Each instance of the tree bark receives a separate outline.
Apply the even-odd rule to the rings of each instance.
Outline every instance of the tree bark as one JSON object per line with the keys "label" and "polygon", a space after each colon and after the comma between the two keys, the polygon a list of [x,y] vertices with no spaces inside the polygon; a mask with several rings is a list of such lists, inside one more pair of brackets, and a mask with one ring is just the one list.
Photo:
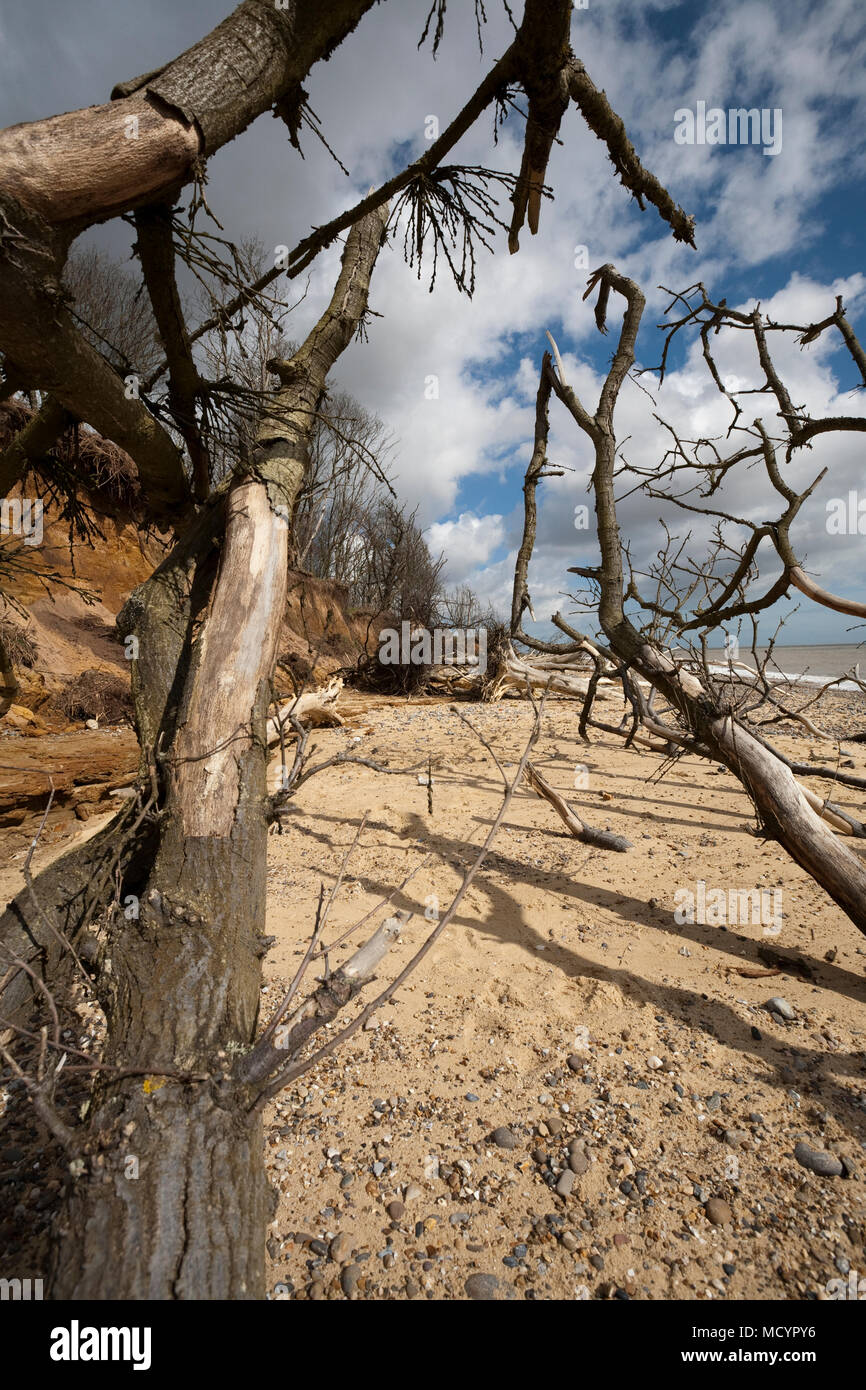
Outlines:
{"label": "tree bark", "polygon": [[169,194],[191,178],[198,159],[209,157],[304,79],[314,63],[327,58],[377,0],[290,0],[278,7],[270,0],[245,0],[220,25],[171,63],[145,78],[116,87],[117,100],[0,131],[0,184],[8,194],[53,223],[79,222],[85,226]]}
{"label": "tree bark", "polygon": [[0,495],[7,496],[26,472],[29,466],[42,460],[74,418],[52,397],[48,396],[39,408],[0,455]]}
{"label": "tree bark", "polygon": [[[227,521],[219,570],[203,627],[188,652],[188,670],[164,764],[166,787],[159,848],[147,883],[138,923],[115,922],[99,959],[99,983],[108,1024],[107,1066],[153,1076],[106,1074],[97,1086],[87,1136],[85,1166],[68,1203],[57,1262],[54,1295],[63,1298],[261,1298],[264,1293],[264,1245],[267,1207],[260,1120],[249,1109],[249,1088],[231,1079],[234,1057],[254,1041],[261,980],[260,939],[265,923],[267,820],[267,707],[286,594],[289,524],[308,461],[309,440],[329,368],[351,340],[367,304],[370,277],[384,233],[387,209],[369,217],[350,233],[332,303],[292,361],[274,364],[282,383],[263,419],[249,473],[233,482],[226,503]],[[173,659],[155,665],[159,697],[147,715],[152,732],[169,680]]]}

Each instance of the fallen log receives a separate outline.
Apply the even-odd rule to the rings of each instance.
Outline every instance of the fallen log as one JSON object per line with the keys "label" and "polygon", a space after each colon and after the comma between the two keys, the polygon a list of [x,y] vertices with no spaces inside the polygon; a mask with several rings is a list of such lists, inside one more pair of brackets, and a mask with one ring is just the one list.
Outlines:
{"label": "fallen log", "polygon": [[328,685],[318,690],[304,693],[283,703],[278,708],[277,714],[268,720],[266,736],[269,747],[279,742],[282,730],[283,736],[293,733],[291,719],[307,727],[343,727],[344,721],[335,708],[338,699],[343,687],[343,680],[335,676]]}

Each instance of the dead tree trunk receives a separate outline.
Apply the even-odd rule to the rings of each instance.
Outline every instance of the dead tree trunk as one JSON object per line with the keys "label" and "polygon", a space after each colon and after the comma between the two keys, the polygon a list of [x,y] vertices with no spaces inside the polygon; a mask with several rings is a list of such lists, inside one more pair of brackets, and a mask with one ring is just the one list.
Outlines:
{"label": "dead tree trunk", "polygon": [[634,349],[645,301],[639,287],[608,264],[592,275],[589,287],[600,286],[596,319],[602,329],[610,290],[623,294],[627,304],[617,348],[593,416],[559,375],[553,389],[594,444],[595,464],[593,475],[601,568],[573,571],[590,577],[599,585],[599,621],[611,648],[624,663],[660,690],[695,737],[739,778],[755,805],[765,832],[778,840],[788,852],[831,896],[861,930],[866,933],[866,867],[834,834],[809,803],[790,768],[719,703],[695,674],[682,668],[667,651],[646,639],[625,614],[623,554],[615,501],[616,438],[614,431],[614,411],[620,389],[634,361]]}
{"label": "dead tree trunk", "polygon": [[251,1045],[257,1018],[261,977],[259,940],[265,925],[267,817],[267,706],[286,593],[288,527],[306,467],[308,442],[329,368],[351,340],[366,306],[369,281],[383,235],[386,213],[376,212],[348,237],[340,278],[329,308],[292,361],[273,364],[283,380],[266,413],[248,475],[235,481],[227,498],[224,548],[204,627],[192,646],[173,740],[162,756],[166,785],[159,846],[143,895],[140,918],[112,929],[100,959],[100,983],[108,1021],[107,1066],[140,1074],[101,1081],[93,1101],[81,1176],[77,1179],[65,1216],[53,1295],[63,1298],[259,1298],[263,1296],[266,1195],[260,1120],[248,1113],[248,1091],[231,1080],[234,1053]]}

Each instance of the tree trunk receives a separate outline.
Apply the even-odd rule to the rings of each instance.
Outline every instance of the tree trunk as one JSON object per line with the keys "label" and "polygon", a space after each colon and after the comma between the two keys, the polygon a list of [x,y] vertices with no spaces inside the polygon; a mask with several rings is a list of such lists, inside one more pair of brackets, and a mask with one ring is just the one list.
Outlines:
{"label": "tree trunk", "polygon": [[68,983],[71,958],[63,943],[76,941],[85,923],[105,909],[115,894],[116,873],[124,886],[122,891],[136,892],[142,863],[146,866],[152,858],[155,842],[151,827],[143,826],[133,838],[121,838],[119,828],[124,812],[90,839],[66,852],[35,878],[33,893],[25,886],[0,916],[0,1032],[9,1025],[24,1025],[39,990],[18,963],[22,961],[56,992]]}
{"label": "tree trunk", "polygon": [[[384,208],[357,225],[347,240],[342,269],[330,306],[292,360],[273,364],[282,381],[261,424],[249,474],[234,481],[225,504],[227,519],[220,565],[204,625],[190,649],[185,645],[189,616],[187,584],[174,586],[183,619],[173,627],[162,609],[146,640],[170,644],[169,660],[140,651],[137,695],[150,729],[175,730],[161,763],[166,771],[160,842],[136,923],[117,918],[99,959],[99,987],[109,1026],[105,1062],[125,1075],[105,1074],[94,1097],[81,1173],[65,1211],[53,1292],[58,1298],[263,1298],[267,1204],[260,1119],[251,1114],[249,1086],[231,1076],[236,1057],[254,1043],[261,982],[260,941],[265,925],[267,822],[267,710],[286,597],[289,525],[308,462],[308,444],[329,369],[351,340],[367,304],[369,282],[388,218]],[[165,721],[173,664],[186,650],[189,664],[175,720]],[[170,582],[158,592],[162,602],[172,590]]]}

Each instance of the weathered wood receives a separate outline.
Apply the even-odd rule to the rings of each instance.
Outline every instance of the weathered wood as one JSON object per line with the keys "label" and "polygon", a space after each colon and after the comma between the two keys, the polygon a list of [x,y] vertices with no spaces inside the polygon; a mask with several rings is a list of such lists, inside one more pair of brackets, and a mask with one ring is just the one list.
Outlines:
{"label": "weathered wood", "polygon": [[266,728],[266,737],[269,747],[279,742],[282,730],[284,736],[290,736],[293,732],[288,716],[305,726],[316,727],[342,727],[345,723],[335,708],[343,687],[343,680],[335,677],[326,686],[314,691],[306,692],[281,704],[276,715],[269,719]]}
{"label": "weathered wood", "polygon": [[181,453],[171,437],[145,407],[144,403],[128,393],[122,377],[79,331],[66,304],[61,274],[69,236],[58,233],[33,211],[17,203],[2,189],[0,196],[0,226],[5,225],[16,246],[14,271],[4,255],[0,284],[0,344],[7,350],[14,345],[15,359],[31,387],[41,389],[72,414],[124,449],[135,461],[147,500],[155,515],[179,515],[190,498]]}
{"label": "weathered wood", "polygon": [[626,838],[607,831],[603,831],[587,825],[542,776],[530,762],[526,764],[526,779],[539,796],[548,801],[574,837],[583,843],[623,853],[634,846]]}
{"label": "weathered wood", "polygon": [[[158,851],[144,889],[140,920],[114,926],[100,955],[98,981],[107,1022],[106,1063],[118,1069],[154,1067],[171,1074],[149,1087],[137,1076],[106,1077],[97,1087],[87,1133],[85,1173],[75,1183],[65,1214],[54,1296],[76,1298],[261,1298],[264,1293],[265,1186],[260,1121],[249,1108],[247,1090],[230,1079],[233,1054],[253,1045],[262,981],[260,943],[265,924],[267,825],[267,711],[286,594],[289,520],[304,475],[315,414],[331,366],[352,339],[363,312],[387,214],[384,209],[352,229],[332,302],[290,363],[278,363],[282,383],[261,426],[250,473],[235,480],[227,494],[225,539],[205,621],[189,649],[173,740],[162,757],[166,785]],[[166,696],[167,673],[156,662],[153,723]],[[130,1182],[123,1166],[129,1153],[139,1160],[138,1178]]]}
{"label": "weathered wood", "polygon": [[866,619],[866,603],[831,594],[820,586],[798,566],[791,566],[788,571],[788,577],[793,585],[806,596],[824,606],[840,612]]}
{"label": "weathered wood", "polygon": [[[613,290],[624,297],[626,308],[615,353],[599,395],[597,410],[591,414],[569,386],[553,373],[546,353],[541,376],[551,376],[552,388],[594,446],[593,485],[601,566],[574,571],[591,577],[599,584],[598,618],[610,649],[630,672],[635,672],[665,696],[696,745],[693,750],[718,758],[739,778],[754,804],[765,834],[776,837],[791,856],[828,892],[861,931],[866,932],[866,866],[833,834],[826,820],[857,835],[860,824],[824,804],[815,794],[799,785],[790,767],[742,723],[721,708],[716,697],[697,675],[678,664],[668,650],[647,640],[625,614],[623,553],[615,499],[617,443],[614,428],[614,414],[619,391],[635,361],[635,345],[645,303],[640,287],[608,264],[592,273],[587,293],[598,286],[597,325],[603,332],[609,296]],[[683,743],[682,735],[671,735],[673,741]]]}

